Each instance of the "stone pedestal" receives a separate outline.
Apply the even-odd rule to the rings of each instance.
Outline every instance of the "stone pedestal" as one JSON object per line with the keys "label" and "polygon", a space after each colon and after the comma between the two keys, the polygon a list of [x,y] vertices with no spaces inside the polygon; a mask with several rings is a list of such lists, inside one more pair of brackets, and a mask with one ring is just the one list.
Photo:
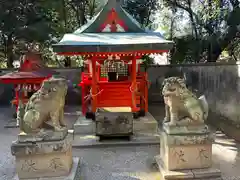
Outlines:
{"label": "stone pedestal", "polygon": [[[32,142],[26,141],[22,136],[19,138],[21,142],[17,141],[12,143],[11,149],[12,153],[16,158],[16,168],[17,174],[19,179],[30,179],[48,177],[49,180],[52,177],[56,177],[67,176],[70,174],[72,167],[73,163],[72,150],[71,139],[66,136],[60,140],[38,141]],[[34,138],[27,136],[26,139],[34,139]]]}
{"label": "stone pedestal", "polygon": [[204,169],[204,173],[200,173],[201,178],[205,179],[212,178],[218,178],[222,176],[219,170],[214,170],[212,167],[212,143],[214,139],[208,128],[209,127],[205,125],[187,126],[177,126],[173,127],[165,125],[163,125],[163,129],[161,133],[160,140],[160,156],[157,157],[157,162],[160,168],[162,175],[164,179],[193,179],[198,175],[193,173],[198,173],[199,177],[199,171]]}

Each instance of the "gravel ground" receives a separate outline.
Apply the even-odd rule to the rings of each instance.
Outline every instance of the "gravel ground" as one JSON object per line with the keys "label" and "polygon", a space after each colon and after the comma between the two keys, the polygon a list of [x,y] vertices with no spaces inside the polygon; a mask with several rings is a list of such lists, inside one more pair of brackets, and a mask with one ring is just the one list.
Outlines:
{"label": "gravel ground", "polygon": [[10,148],[11,142],[15,140],[17,135],[18,131],[17,129],[5,129],[4,126],[10,119],[11,115],[11,109],[7,108],[0,108],[0,124],[1,122],[0,131],[0,143],[1,141],[0,150],[0,180],[11,180],[15,173],[15,166],[14,168],[15,161],[14,157],[11,154],[11,150]]}
{"label": "gravel ground", "polygon": [[[81,168],[80,174],[83,180],[89,180],[155,180],[159,179],[158,171],[151,167],[151,161],[153,157],[159,153],[159,146],[142,146],[134,147],[121,147],[101,148],[97,149],[93,148],[87,149],[74,149],[73,152],[74,156],[79,156],[81,159]],[[215,166],[221,169],[223,178],[225,180],[240,180],[240,145],[224,136],[221,132],[218,132],[216,142],[213,146],[213,162]],[[10,120],[11,112],[10,108],[0,108],[0,122],[2,125],[0,128],[0,140],[1,144],[0,149],[0,180],[11,180],[15,173],[15,167],[14,169],[15,162],[10,150],[11,142],[16,139],[18,131],[17,129],[5,129],[4,125]],[[69,115],[67,116],[69,127],[73,124],[77,117],[73,115]],[[163,117],[156,112],[156,116],[160,119]],[[160,113],[159,108],[152,108]]]}
{"label": "gravel ground", "polygon": [[147,146],[142,147],[137,147],[103,148],[99,149],[82,149],[74,150],[74,155],[81,156],[81,175],[82,179],[87,180],[137,180],[141,178],[141,180],[154,180],[158,179],[159,174],[157,170],[152,167],[151,168],[151,164],[153,156],[158,154],[159,150],[159,146],[153,146],[145,147]]}

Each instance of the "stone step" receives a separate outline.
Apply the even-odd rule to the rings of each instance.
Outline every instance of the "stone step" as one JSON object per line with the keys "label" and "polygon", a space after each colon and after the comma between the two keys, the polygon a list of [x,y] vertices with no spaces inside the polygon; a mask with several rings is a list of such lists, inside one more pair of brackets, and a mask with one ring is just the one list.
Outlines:
{"label": "stone step", "polygon": [[109,140],[101,141],[100,142],[98,137],[94,135],[75,135],[72,143],[72,147],[77,148],[96,148],[100,147],[119,146],[128,146],[133,145],[131,146],[144,145],[158,145],[160,144],[159,135],[157,134],[152,134],[146,133],[144,134],[137,134],[133,135],[130,141],[124,140],[115,139]]}
{"label": "stone step", "polygon": [[[154,117],[149,113],[147,113],[145,117],[141,117],[138,119],[134,119],[133,124],[133,133],[157,133],[158,129],[158,124]],[[83,116],[80,116],[76,121],[74,125],[74,135],[91,135],[95,134],[96,125],[94,121],[87,119]]]}
{"label": "stone step", "polygon": [[95,126],[96,126],[94,121],[86,119],[84,116],[80,116],[76,121],[73,128],[74,130],[74,135],[78,135],[76,134],[83,135],[90,135],[95,134]]}
{"label": "stone step", "polygon": [[11,120],[7,122],[4,126],[4,128],[19,128],[19,123],[18,125],[16,119],[11,119]]}
{"label": "stone step", "polygon": [[158,124],[154,117],[149,112],[145,114],[147,115],[143,117],[140,117],[140,118],[133,121],[133,125],[134,133],[142,133],[147,132],[152,133],[150,132],[155,133],[156,133],[158,128]]}

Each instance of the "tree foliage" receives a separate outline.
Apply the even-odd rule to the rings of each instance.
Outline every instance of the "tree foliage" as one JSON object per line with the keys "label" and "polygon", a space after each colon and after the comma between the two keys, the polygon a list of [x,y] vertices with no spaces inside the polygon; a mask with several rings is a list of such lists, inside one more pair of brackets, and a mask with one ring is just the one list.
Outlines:
{"label": "tree foliage", "polygon": [[142,1],[134,0],[126,0],[124,4],[123,5],[124,8],[138,21],[143,27],[147,27],[151,25],[152,24],[152,20],[151,18],[152,16],[158,8],[158,0],[140,0]]}
{"label": "tree foliage", "polygon": [[[188,17],[188,21],[190,25],[191,31],[186,37],[174,37],[178,39],[176,43],[176,48],[175,52],[179,52],[182,46],[187,46],[187,47],[183,53],[185,60],[182,61],[188,60],[185,58],[186,52],[191,52],[191,58],[194,62],[198,62],[204,60],[209,62],[213,61],[214,63],[218,58],[224,49],[228,49],[230,52],[234,46],[228,46],[232,44],[239,36],[240,17],[239,0],[162,0],[161,5],[171,10],[174,15],[185,14],[184,18]],[[170,19],[171,23],[169,24],[176,24],[180,26],[182,22],[177,19]],[[177,62],[177,59],[173,59],[173,62]],[[196,44],[193,46],[188,46],[190,44]],[[170,26],[170,32],[172,27]],[[189,38],[190,35],[193,38]]]}
{"label": "tree foliage", "polygon": [[1,23],[0,28],[1,33],[2,51],[7,61],[8,67],[12,67],[12,64],[16,54],[15,52],[19,52],[24,50],[29,46],[26,46],[30,43],[37,42],[43,43],[51,38],[50,36],[55,33],[57,22],[57,18],[56,14],[51,6],[50,7],[48,2],[46,5],[46,1],[36,0],[17,0],[9,1],[5,0],[0,2],[0,19]]}
{"label": "tree foliage", "polygon": [[[168,37],[176,42],[175,47],[171,52],[172,63],[191,62],[198,62],[202,60],[212,61],[216,61],[223,50],[227,50],[235,59],[239,59],[240,45],[239,46],[240,14],[239,0],[144,0],[140,1],[136,0],[124,0],[123,7],[144,27],[153,28],[156,23],[167,33]],[[7,63],[7,67],[12,67],[13,60],[17,59],[22,52],[37,46],[44,55],[48,62],[60,65],[69,64],[70,58],[56,57],[50,48],[52,43],[57,43],[65,33],[72,32],[84,24],[95,15],[107,0],[53,0],[49,1],[39,0],[0,0],[0,63]],[[81,58],[75,57],[81,65]]]}
{"label": "tree foliage", "polygon": [[[6,0],[2,0],[0,3],[0,22],[1,20],[0,29],[0,57],[2,61],[6,61],[8,67],[12,67],[13,60],[17,58],[21,52],[28,49],[30,44],[41,44],[41,47],[48,48],[53,42],[57,42],[63,35],[64,33],[73,31],[78,27],[86,23],[87,19],[93,16],[96,6],[98,0],[53,0],[49,1],[37,0],[14,0],[10,1]],[[52,51],[46,50],[43,52],[50,52]]]}

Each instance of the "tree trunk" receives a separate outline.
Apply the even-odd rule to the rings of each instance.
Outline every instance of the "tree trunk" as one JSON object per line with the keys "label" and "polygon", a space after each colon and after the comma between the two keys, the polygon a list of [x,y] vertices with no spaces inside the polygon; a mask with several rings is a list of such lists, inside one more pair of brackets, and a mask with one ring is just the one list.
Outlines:
{"label": "tree trunk", "polygon": [[170,35],[169,39],[172,40],[173,39],[174,25],[174,21],[175,21],[174,17],[172,18],[171,18],[170,31]]}
{"label": "tree trunk", "polygon": [[7,58],[7,40],[5,36],[6,35],[2,35],[3,42],[4,54],[4,58]]}
{"label": "tree trunk", "polygon": [[238,34],[238,30],[237,26],[229,26],[229,27],[226,34],[224,35],[222,39],[218,42],[216,37],[214,37],[210,38],[215,40],[216,41],[212,42],[211,51],[211,59],[208,59],[208,62],[216,62],[218,58],[221,54],[224,49],[232,42],[230,41],[233,41],[236,36],[237,32]]}
{"label": "tree trunk", "polygon": [[7,48],[6,52],[7,56],[7,67],[9,68],[13,68],[13,62],[14,58],[13,53],[13,43],[12,34],[10,34],[9,36],[8,34],[7,41]]}
{"label": "tree trunk", "polygon": [[68,57],[65,57],[64,64],[65,67],[71,67],[71,61],[70,57],[66,56]]}
{"label": "tree trunk", "polygon": [[86,10],[84,6],[83,9],[80,10],[80,16],[81,26],[85,24],[87,22],[86,15]]}
{"label": "tree trunk", "polygon": [[210,45],[211,47],[208,49],[212,49],[208,52],[209,54],[208,55],[207,62],[216,62],[221,54],[222,52],[222,51],[221,47],[217,45],[214,47],[212,47],[211,44]]}
{"label": "tree trunk", "polygon": [[94,15],[96,7],[96,0],[93,0],[91,5],[90,3],[89,6],[89,13],[90,19],[92,19]]}
{"label": "tree trunk", "polygon": [[80,10],[79,6],[78,8],[77,6],[76,10],[75,14],[76,12],[76,17],[79,28],[80,27],[83,25],[81,21],[81,17],[79,16],[81,16],[79,12]]}
{"label": "tree trunk", "polygon": [[64,22],[64,30],[66,34],[68,28],[67,27],[67,19],[66,6],[65,0],[62,0],[62,10]]}
{"label": "tree trunk", "polygon": [[[194,37],[197,39],[198,39],[198,32],[194,18],[193,12],[191,11],[189,11],[189,15],[190,19],[193,32],[194,33],[193,36]],[[192,9],[191,5],[192,5],[190,0],[188,0],[188,8],[191,9]]]}
{"label": "tree trunk", "polygon": [[208,62],[216,62],[216,61],[221,54],[224,49],[233,41],[239,31],[238,27],[240,23],[240,19],[238,18],[240,13],[240,9],[239,7],[235,7],[235,9],[230,13],[229,18],[227,22],[229,26],[224,35],[218,40],[218,38],[214,35],[210,38],[212,46],[211,45],[211,50],[212,54],[211,55],[211,59],[208,60]]}

